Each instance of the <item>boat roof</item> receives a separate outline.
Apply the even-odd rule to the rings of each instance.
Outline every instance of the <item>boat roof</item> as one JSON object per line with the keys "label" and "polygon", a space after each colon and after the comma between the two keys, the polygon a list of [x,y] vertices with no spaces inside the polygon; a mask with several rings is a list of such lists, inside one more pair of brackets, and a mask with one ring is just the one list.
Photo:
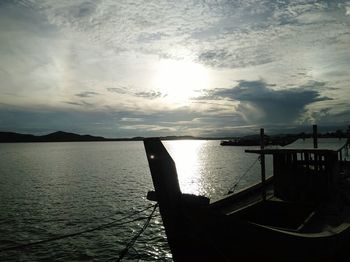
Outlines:
{"label": "boat roof", "polygon": [[318,147],[314,149],[313,138],[306,138],[304,139],[298,139],[294,142],[290,144],[283,147],[277,147],[271,148],[267,147],[263,149],[247,150],[244,152],[251,153],[259,153],[270,154],[277,153],[282,151],[287,152],[301,152],[305,151],[310,152],[327,152],[332,151],[337,152],[341,150],[349,144],[349,140],[345,138],[338,139],[340,138],[318,138]]}
{"label": "boat roof", "polygon": [[[345,138],[318,138],[317,142],[318,144],[318,149],[328,150],[339,151],[347,145],[348,140]],[[311,138],[308,138],[304,139],[298,139],[294,142],[290,144],[283,147],[283,149],[312,149],[314,148],[313,139]]]}

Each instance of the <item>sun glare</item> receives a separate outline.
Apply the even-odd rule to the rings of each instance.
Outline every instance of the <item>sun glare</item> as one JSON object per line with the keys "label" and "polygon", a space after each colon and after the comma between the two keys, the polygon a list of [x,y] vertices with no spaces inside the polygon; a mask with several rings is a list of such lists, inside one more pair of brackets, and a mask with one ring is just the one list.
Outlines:
{"label": "sun glare", "polygon": [[159,62],[156,68],[156,72],[154,78],[154,85],[156,89],[160,90],[161,93],[165,95],[165,99],[173,103],[183,103],[187,102],[191,97],[195,97],[200,94],[199,90],[208,88],[209,75],[207,69],[202,65],[195,63],[191,61],[177,60],[164,59]]}

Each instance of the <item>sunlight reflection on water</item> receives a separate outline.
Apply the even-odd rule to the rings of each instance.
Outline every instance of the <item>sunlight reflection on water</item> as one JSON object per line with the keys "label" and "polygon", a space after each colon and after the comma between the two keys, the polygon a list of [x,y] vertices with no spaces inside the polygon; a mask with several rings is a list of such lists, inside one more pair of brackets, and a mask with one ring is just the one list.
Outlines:
{"label": "sunlight reflection on water", "polygon": [[[247,167],[251,166],[256,160],[257,156],[253,154],[248,154],[244,153],[245,147],[221,147],[219,141],[193,140],[177,140],[175,141],[162,141],[175,162],[181,189],[183,193],[187,193],[207,196],[213,201],[220,199],[225,195],[235,182],[239,180],[242,175],[246,173]],[[256,164],[241,180],[236,189],[238,190],[258,181],[260,176],[260,165]],[[267,173],[270,173],[270,165],[267,159]]]}
{"label": "sunlight reflection on water", "polygon": [[175,162],[181,188],[185,193],[200,194],[200,190],[202,181],[200,172],[201,168],[201,157],[203,153],[203,149],[206,144],[206,141],[200,140],[183,140],[179,141],[167,141],[164,143],[173,159]]}

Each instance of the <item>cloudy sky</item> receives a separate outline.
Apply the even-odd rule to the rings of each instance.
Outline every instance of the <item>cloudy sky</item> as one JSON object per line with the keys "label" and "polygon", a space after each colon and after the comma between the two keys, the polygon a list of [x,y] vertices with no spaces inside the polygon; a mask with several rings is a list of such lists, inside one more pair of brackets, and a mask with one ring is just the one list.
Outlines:
{"label": "cloudy sky", "polygon": [[231,135],[255,132],[262,126],[271,132],[286,132],[316,123],[325,127],[344,127],[350,124],[350,1],[264,0],[178,0],[174,1],[102,0],[0,0],[0,131],[12,131],[24,133],[43,134],[58,130],[111,137],[122,137],[168,135],[193,135],[212,136]]}

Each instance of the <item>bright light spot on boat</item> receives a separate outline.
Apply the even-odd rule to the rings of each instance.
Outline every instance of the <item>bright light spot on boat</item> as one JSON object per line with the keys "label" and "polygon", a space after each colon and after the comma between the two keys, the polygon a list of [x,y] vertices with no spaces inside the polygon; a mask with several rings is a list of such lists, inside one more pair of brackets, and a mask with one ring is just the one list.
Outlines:
{"label": "bright light spot on boat", "polygon": [[154,159],[156,157],[154,155],[150,155],[150,159]]}
{"label": "bright light spot on boat", "polygon": [[201,194],[200,189],[202,188],[201,183],[202,185],[201,166],[200,155],[206,142],[207,141],[195,140],[178,140],[176,141],[166,141],[165,145],[169,152],[175,162],[181,189],[184,193]]}
{"label": "bright light spot on boat", "polygon": [[161,93],[165,95],[164,99],[172,103],[185,103],[192,97],[198,96],[199,94],[198,90],[209,89],[209,74],[207,69],[202,65],[191,61],[181,60],[182,61],[167,59],[163,59],[157,65],[153,83],[156,89],[160,90]]}

